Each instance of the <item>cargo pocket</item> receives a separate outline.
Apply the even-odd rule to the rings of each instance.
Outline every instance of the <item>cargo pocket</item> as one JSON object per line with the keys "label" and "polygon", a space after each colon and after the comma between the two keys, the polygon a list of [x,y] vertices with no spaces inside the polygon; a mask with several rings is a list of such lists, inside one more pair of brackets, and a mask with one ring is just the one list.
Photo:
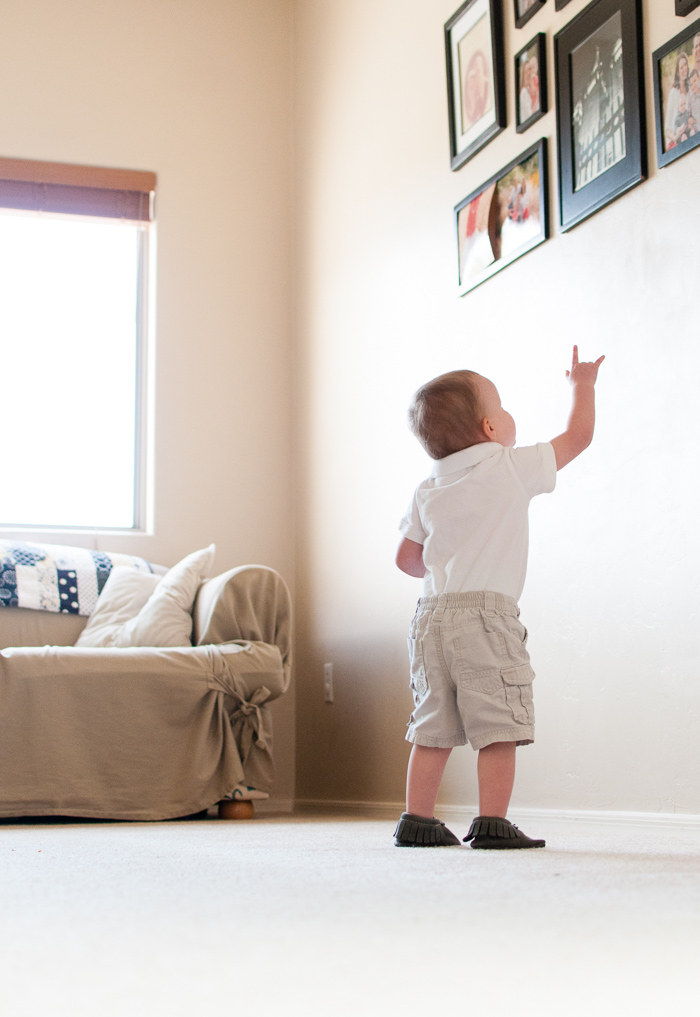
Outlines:
{"label": "cargo pocket", "polygon": [[503,690],[503,682],[500,671],[488,670],[490,671],[473,672],[460,675],[460,685],[463,690],[471,692],[477,692],[492,695]]}
{"label": "cargo pocket", "polygon": [[534,724],[534,710],[532,688],[532,684],[535,674],[530,664],[523,664],[518,666],[501,669],[501,675],[505,686],[506,700],[516,722],[523,724]]}

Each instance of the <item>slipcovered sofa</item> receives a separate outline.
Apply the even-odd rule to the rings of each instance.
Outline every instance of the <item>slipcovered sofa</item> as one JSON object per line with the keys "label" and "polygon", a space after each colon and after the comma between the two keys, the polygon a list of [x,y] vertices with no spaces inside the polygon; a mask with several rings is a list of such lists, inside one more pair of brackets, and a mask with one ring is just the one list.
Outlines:
{"label": "slipcovered sofa", "polygon": [[233,787],[256,789],[263,798],[272,787],[274,771],[269,703],[288,689],[290,678],[291,605],[288,589],[277,571],[249,564],[198,583],[192,611],[191,646],[79,645],[90,619],[74,614],[7,606],[0,610],[0,817],[61,816],[127,820],[162,820],[193,815],[231,798]]}

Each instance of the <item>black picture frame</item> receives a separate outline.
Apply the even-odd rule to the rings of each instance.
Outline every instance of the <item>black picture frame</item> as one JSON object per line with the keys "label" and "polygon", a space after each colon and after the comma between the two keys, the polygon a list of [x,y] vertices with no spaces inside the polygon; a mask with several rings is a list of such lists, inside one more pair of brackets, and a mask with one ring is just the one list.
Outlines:
{"label": "black picture frame", "polygon": [[555,11],[561,10],[566,7],[570,0],[555,0]]}
{"label": "black picture frame", "polygon": [[[516,133],[522,133],[548,112],[547,72],[546,53],[546,33],[539,33],[515,55],[515,89]],[[532,77],[528,79],[524,63],[525,59],[530,65],[535,59],[538,84],[534,91],[530,88]],[[529,74],[535,74],[534,68]],[[531,105],[527,106],[528,98]],[[526,94],[529,89],[530,97]],[[533,93],[536,99],[532,98]]]}
{"label": "black picture frame", "polygon": [[548,152],[547,139],[543,137],[527,149],[465,198],[454,209],[454,219],[457,242],[459,294],[465,295],[502,269],[550,237],[549,208]]}
{"label": "black picture frame", "polygon": [[450,162],[453,172],[461,167],[507,126],[502,13],[500,0],[466,0],[444,25],[449,116]]}
{"label": "black picture frame", "polygon": [[[517,29],[522,28],[543,6],[546,0],[513,0],[514,8],[515,25]],[[522,13],[520,12],[524,3],[529,3],[529,7]]]}
{"label": "black picture frame", "polygon": [[[594,0],[554,37],[560,219],[562,232],[572,228],[644,180],[647,175],[647,158],[643,63],[642,0]],[[606,118],[601,125],[601,109]]]}
{"label": "black picture frame", "polygon": [[677,16],[685,16],[700,6],[700,0],[675,0],[675,12]]}
{"label": "black picture frame", "polygon": [[[660,169],[691,151],[700,145],[700,19],[689,25],[652,54],[657,159]],[[685,111],[681,109],[681,95],[680,84],[683,57],[685,57],[686,81],[686,92],[684,98]],[[684,121],[687,117],[688,131],[683,132]]]}

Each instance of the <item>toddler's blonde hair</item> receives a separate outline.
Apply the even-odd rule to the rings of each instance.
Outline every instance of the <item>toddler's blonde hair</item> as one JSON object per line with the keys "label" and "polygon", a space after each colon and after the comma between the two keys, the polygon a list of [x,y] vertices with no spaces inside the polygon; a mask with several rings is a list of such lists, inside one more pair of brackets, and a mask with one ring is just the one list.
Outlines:
{"label": "toddler's blonde hair", "polygon": [[438,460],[463,449],[486,440],[481,430],[481,423],[484,416],[480,402],[477,380],[481,375],[469,370],[457,370],[439,376],[419,388],[413,398],[408,415],[410,429],[433,459]]}

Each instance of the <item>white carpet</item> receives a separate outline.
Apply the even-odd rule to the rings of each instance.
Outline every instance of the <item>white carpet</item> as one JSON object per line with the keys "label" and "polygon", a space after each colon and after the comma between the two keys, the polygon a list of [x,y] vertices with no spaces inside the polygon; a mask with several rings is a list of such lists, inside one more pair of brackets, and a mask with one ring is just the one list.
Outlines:
{"label": "white carpet", "polygon": [[0,822],[0,997],[3,1017],[149,1015],[257,1014],[262,1015],[477,1013],[575,1017],[583,1015],[699,1013],[700,1009],[700,837],[693,832],[620,830],[584,831],[572,827],[526,828],[527,833],[549,837],[546,850],[498,853],[467,849],[415,850],[393,848],[391,821],[286,816],[239,823],[208,821],[153,824]]}

